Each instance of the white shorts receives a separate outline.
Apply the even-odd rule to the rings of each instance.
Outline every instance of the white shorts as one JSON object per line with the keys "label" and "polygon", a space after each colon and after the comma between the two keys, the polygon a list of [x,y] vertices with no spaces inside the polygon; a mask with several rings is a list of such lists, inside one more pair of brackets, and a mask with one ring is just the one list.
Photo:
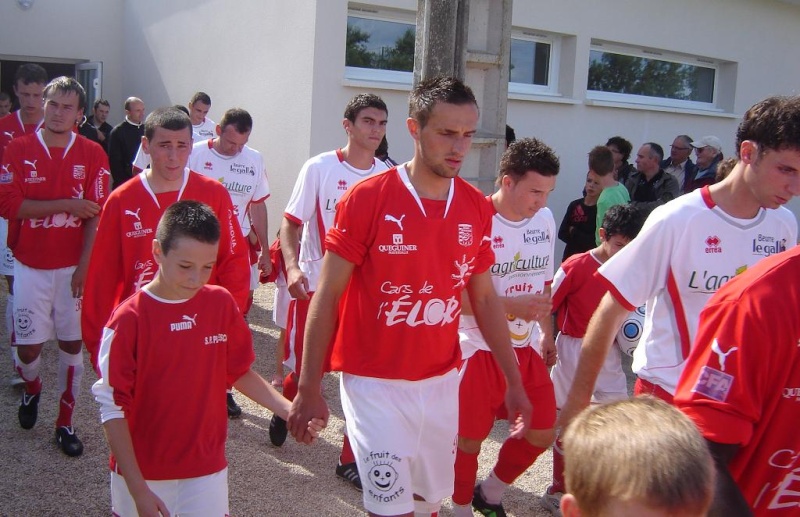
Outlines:
{"label": "white shorts", "polygon": [[[182,517],[203,517],[207,516],[220,517],[229,515],[228,492],[228,469],[226,468],[216,473],[199,477],[186,479],[146,481],[148,486],[166,505],[171,515],[178,515]],[[121,517],[134,517],[138,515],[135,502],[130,493],[124,478],[115,472],[111,472],[111,501],[113,515]]]}
{"label": "white shorts", "polygon": [[287,285],[282,273],[279,273],[278,277],[275,283],[275,288],[273,308],[273,321],[278,328],[285,329],[287,325],[288,309],[291,298],[291,296],[288,291]]}
{"label": "white shorts", "polygon": [[455,369],[444,375],[420,381],[408,381],[371,378],[341,373],[341,399],[349,436],[362,482],[364,507],[369,511],[381,515],[398,515],[414,511],[414,494],[418,495],[430,503],[437,503],[453,494],[454,468],[458,422],[458,373]]}
{"label": "white shorts", "polygon": [[15,260],[14,274],[15,278],[14,325],[17,345],[40,344],[54,338],[63,341],[81,341],[81,328],[80,323],[82,298],[73,298],[71,283],[76,266],[50,270],[37,269],[31,268]]}
{"label": "white shorts", "polygon": [[[559,333],[556,340],[557,356],[557,362],[551,371],[551,377],[554,387],[556,404],[559,409],[565,404],[575,375],[581,350],[582,338],[577,338]],[[599,404],[607,403],[628,398],[627,381],[621,365],[620,351],[617,346],[612,346],[599,373],[595,386],[591,402]]]}
{"label": "white shorts", "polygon": [[7,247],[8,226],[8,222],[6,219],[0,218],[0,275],[10,276],[14,276],[14,257],[11,249]]}

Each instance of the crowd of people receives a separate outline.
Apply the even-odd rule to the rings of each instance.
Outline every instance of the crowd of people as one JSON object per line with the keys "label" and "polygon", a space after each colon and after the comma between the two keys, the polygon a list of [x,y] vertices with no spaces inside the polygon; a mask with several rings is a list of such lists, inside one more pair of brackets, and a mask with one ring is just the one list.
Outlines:
{"label": "crowd of people", "polygon": [[[39,65],[21,65],[13,86],[19,109],[0,119],[0,213],[5,223],[5,259],[0,266],[9,288],[7,321],[15,370],[24,389],[17,412],[23,430],[36,426],[43,383],[39,373],[43,345],[54,338],[59,346],[57,444],[66,456],[84,453],[71,417],[84,371],[84,343],[97,380],[92,387],[111,452],[111,507],[114,515],[228,515],[226,420],[242,415],[231,388],[273,411],[268,438],[279,448],[289,436],[310,445],[331,416],[320,386],[325,372],[338,371],[346,426],[341,454],[332,472],[360,491],[369,515],[437,516],[443,499],[452,498],[454,514],[504,516],[503,494],[548,448],[553,447],[552,481],[540,503],[555,515],[790,515],[800,504],[795,488],[800,442],[793,431],[800,383],[797,266],[797,221],[782,205],[800,192],[800,97],[771,97],[749,108],[737,131],[735,158],[724,161],[719,138],[676,136],[668,159],[655,141],[642,144],[631,166],[632,144],[618,135],[590,150],[584,195],[570,204],[559,230],[547,202],[561,169],[557,154],[539,138],[510,139],[500,162],[495,192],[487,197],[458,176],[478,126],[479,107],[471,89],[458,79],[442,77],[421,81],[410,93],[407,126],[415,147],[412,159],[398,165],[387,156],[388,107],[370,92],[354,96],[344,109],[345,146],[311,157],[302,167],[272,243],[265,204],[270,192],[263,155],[247,145],[254,121],[245,109],[228,108],[217,125],[208,118],[211,96],[198,91],[185,106],[160,107],[146,116],[141,98],[125,100],[125,121],[111,128],[108,101],[97,100],[88,118],[84,88],[70,77],[49,78]],[[252,336],[245,319],[260,281],[277,283],[273,321],[282,329],[276,371],[269,381],[254,371]],[[644,306],[643,336],[633,355],[636,397],[630,400],[616,340],[623,321]],[[478,482],[478,454],[496,419],[508,419],[510,429],[489,475]],[[556,235],[568,244],[559,267],[555,258]],[[191,393],[177,400],[163,393]]]}

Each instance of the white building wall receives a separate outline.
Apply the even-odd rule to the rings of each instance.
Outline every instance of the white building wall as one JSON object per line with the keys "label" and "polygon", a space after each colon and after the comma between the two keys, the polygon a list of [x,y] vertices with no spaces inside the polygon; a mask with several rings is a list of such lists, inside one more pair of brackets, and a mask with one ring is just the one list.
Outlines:
{"label": "white building wall", "polygon": [[102,94],[111,104],[110,123],[118,123],[124,118],[122,84],[122,40],[119,36],[122,29],[123,0],[89,0],[47,1],[37,0],[29,10],[21,10],[15,1],[0,2],[0,59],[37,61],[40,57],[45,61],[53,59],[99,61],[103,63],[103,76]]}

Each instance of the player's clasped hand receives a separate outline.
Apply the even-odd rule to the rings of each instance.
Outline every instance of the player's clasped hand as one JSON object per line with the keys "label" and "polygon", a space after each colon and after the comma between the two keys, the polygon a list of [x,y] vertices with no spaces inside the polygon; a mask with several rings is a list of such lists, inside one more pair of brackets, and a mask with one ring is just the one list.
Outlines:
{"label": "player's clasped hand", "polygon": [[536,321],[550,314],[552,310],[552,305],[550,296],[542,292],[537,294],[532,294],[515,297],[511,299],[511,308],[513,308],[512,314],[518,318],[528,321]]}
{"label": "player's clasped hand", "polygon": [[294,438],[300,443],[309,444],[319,436],[319,432],[327,425],[327,421],[329,417],[329,411],[326,403],[323,397],[319,393],[309,396],[302,393],[298,393],[293,402],[288,416],[287,423],[288,429]]}

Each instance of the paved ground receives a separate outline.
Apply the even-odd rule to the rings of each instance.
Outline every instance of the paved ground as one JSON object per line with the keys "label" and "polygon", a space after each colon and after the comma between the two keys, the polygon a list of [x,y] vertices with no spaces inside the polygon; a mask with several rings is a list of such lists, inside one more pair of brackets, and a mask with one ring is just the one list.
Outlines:
{"label": "paved ground", "polygon": [[[110,513],[107,460],[108,451],[99,421],[97,406],[88,391],[95,375],[86,362],[86,375],[82,393],[76,405],[75,426],[86,447],[81,458],[68,458],[58,451],[53,439],[55,415],[57,407],[55,388],[57,348],[53,342],[48,344],[43,355],[43,391],[38,422],[34,429],[26,431],[19,427],[16,413],[21,390],[9,387],[11,365],[4,325],[0,325],[0,415],[0,456],[3,466],[0,475],[0,516],[104,516]],[[238,394],[244,413],[241,419],[230,422],[227,448],[230,476],[230,510],[234,516],[292,515],[347,516],[366,515],[361,509],[361,495],[336,477],[333,471],[341,445],[342,416],[338,393],[338,377],[331,375],[325,380],[324,390],[333,414],[328,428],[316,444],[309,447],[300,445],[289,439],[282,448],[275,448],[268,441],[267,430],[271,414]],[[518,481],[507,493],[504,503],[510,515],[530,517],[550,515],[539,506],[538,497],[549,483],[552,456],[548,450]],[[274,354],[278,332],[271,320],[272,288],[271,284],[256,290],[256,301],[249,318],[254,336],[257,358],[255,369],[269,380],[274,370]],[[486,476],[494,461],[505,434],[506,423],[498,421],[481,454],[479,479]],[[0,315],[5,313],[5,294],[0,296]],[[451,516],[449,500],[440,515]]]}

